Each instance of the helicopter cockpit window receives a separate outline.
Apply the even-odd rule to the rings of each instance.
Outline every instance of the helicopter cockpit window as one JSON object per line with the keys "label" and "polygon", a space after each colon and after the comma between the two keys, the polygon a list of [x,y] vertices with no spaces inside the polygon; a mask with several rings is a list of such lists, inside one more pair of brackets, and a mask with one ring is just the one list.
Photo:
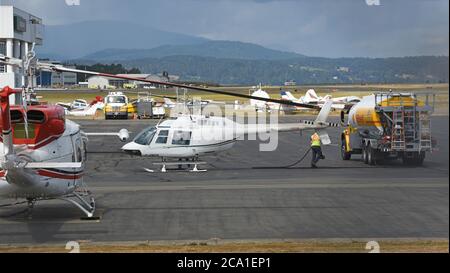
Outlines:
{"label": "helicopter cockpit window", "polygon": [[173,145],[190,145],[191,138],[192,132],[182,131],[175,131],[173,135],[172,142]]}
{"label": "helicopter cockpit window", "polygon": [[157,130],[156,127],[151,127],[146,129],[139,134],[138,134],[134,140],[135,143],[143,145],[149,145],[154,137]]}
{"label": "helicopter cockpit window", "polygon": [[159,133],[158,137],[156,141],[156,144],[166,144],[168,139],[169,131],[167,130],[161,130]]}

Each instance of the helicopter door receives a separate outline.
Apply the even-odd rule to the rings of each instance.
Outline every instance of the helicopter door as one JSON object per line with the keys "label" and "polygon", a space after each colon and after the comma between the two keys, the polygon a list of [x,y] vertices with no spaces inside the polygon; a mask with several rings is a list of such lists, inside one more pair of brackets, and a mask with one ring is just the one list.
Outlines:
{"label": "helicopter door", "polygon": [[172,139],[172,145],[189,146],[191,141],[192,133],[191,131],[174,131]]}

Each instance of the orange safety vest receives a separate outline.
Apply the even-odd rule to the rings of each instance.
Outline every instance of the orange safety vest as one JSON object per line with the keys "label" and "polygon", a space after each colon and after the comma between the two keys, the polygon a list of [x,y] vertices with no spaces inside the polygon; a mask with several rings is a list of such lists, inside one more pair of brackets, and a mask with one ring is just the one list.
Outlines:
{"label": "orange safety vest", "polygon": [[320,147],[321,145],[321,141],[320,136],[316,133],[311,136],[311,146],[314,147]]}

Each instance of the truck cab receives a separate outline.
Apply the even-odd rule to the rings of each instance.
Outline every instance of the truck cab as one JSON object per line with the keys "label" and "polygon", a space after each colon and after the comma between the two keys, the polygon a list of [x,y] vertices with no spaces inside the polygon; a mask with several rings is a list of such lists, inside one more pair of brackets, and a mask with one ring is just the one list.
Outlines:
{"label": "truck cab", "polygon": [[105,105],[104,109],[105,113],[105,118],[106,120],[113,119],[128,119],[128,104],[129,100],[128,97],[121,92],[110,92],[108,96],[105,99]]}

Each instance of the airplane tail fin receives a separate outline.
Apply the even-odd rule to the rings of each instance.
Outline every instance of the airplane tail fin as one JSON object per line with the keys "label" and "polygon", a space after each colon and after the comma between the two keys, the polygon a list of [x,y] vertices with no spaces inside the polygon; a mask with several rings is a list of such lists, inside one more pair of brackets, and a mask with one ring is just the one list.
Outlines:
{"label": "airplane tail fin", "polygon": [[333,99],[332,98],[332,96],[331,95],[327,95],[323,98],[325,101]]}
{"label": "airplane tail fin", "polygon": [[305,95],[305,99],[308,101],[317,101],[319,98],[317,94],[314,89],[311,89],[307,91]]}
{"label": "airplane tail fin", "polygon": [[91,116],[91,115],[95,115],[98,109],[97,103],[94,104],[89,106],[89,107],[86,111],[86,115]]}
{"label": "airplane tail fin", "polygon": [[293,96],[291,92],[287,91],[282,91],[280,94],[282,99],[284,99],[290,101],[296,101],[297,99]]}

